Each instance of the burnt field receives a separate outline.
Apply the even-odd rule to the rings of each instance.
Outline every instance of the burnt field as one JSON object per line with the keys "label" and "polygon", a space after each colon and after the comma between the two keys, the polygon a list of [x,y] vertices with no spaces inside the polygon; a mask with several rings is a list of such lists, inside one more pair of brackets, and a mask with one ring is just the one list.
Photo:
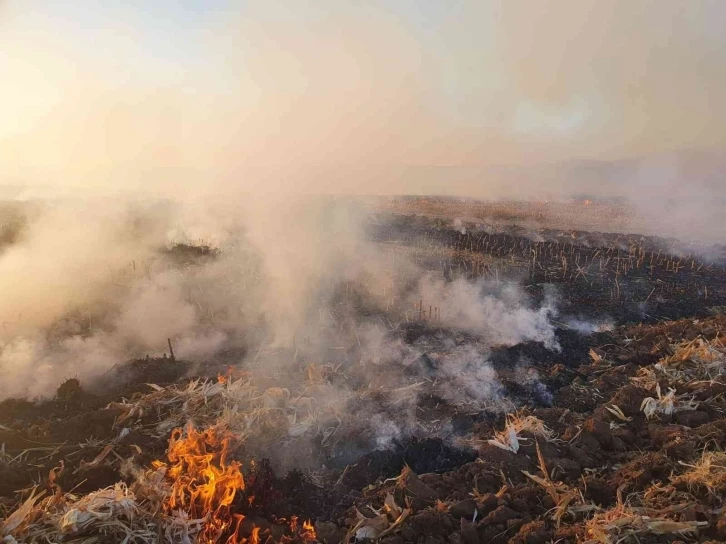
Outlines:
{"label": "burnt field", "polygon": [[[688,245],[651,236],[575,230],[533,224],[527,217],[507,217],[507,224],[468,214],[454,215],[448,204],[435,203],[438,209],[377,207],[363,229],[377,263],[354,275],[347,271],[319,297],[306,319],[326,325],[276,344],[268,340],[262,323],[203,357],[178,350],[182,340],[170,337],[161,352],[117,362],[94,377],[59,375],[56,392],[43,398],[8,398],[0,402],[0,530],[5,542],[323,542],[440,543],[655,542],[726,540],[726,416],[726,316],[726,275],[722,247]],[[198,275],[224,258],[229,249],[179,243],[158,252],[168,270]],[[196,299],[205,326],[220,325],[238,316]],[[78,335],[92,335],[90,321]]]}
{"label": "burnt field", "polygon": [[406,215],[378,224],[372,229],[377,242],[408,252],[414,261],[428,268],[439,271],[447,278],[462,276],[498,281],[515,278],[532,293],[539,293],[543,284],[557,285],[563,292],[567,308],[589,316],[609,315],[618,322],[645,321],[704,315],[709,307],[724,305],[726,248],[719,246],[700,247],[646,235],[557,230],[546,228],[530,229],[514,226],[508,226],[498,230],[485,224],[458,221],[455,229],[452,221],[439,220],[437,225],[425,216]]}

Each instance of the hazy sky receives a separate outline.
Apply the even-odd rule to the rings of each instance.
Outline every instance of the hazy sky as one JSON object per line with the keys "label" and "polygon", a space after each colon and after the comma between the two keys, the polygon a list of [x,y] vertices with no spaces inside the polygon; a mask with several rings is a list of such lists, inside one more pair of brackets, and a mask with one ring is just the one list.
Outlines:
{"label": "hazy sky", "polygon": [[[326,168],[342,164],[354,169],[375,171],[393,165],[524,164],[586,158],[611,159],[683,149],[726,147],[726,32],[726,2],[689,0],[561,0],[543,3],[529,0],[396,0],[359,2],[327,1],[134,0],[114,3],[88,0],[0,0],[0,174],[6,181],[21,180],[74,186],[115,185],[145,186],[162,172],[175,171],[163,184],[243,177],[271,184],[305,183]],[[320,182],[322,189],[335,189],[336,180]]]}

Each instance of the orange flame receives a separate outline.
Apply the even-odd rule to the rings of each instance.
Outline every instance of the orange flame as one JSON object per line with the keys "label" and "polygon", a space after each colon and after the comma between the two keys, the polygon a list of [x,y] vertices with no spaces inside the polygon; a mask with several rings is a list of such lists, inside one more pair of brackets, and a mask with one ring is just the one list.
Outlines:
{"label": "orange flame", "polygon": [[[199,433],[190,423],[184,431],[180,427],[172,431],[167,454],[169,464],[157,461],[153,463],[155,468],[166,467],[166,477],[172,482],[170,494],[163,507],[167,513],[182,510],[190,519],[203,520],[204,525],[197,541],[202,544],[213,544],[222,541],[226,544],[260,544],[259,527],[254,527],[248,538],[241,538],[239,534],[245,515],[231,512],[238,494],[245,491],[245,483],[239,461],[228,460],[231,445],[235,437],[231,432],[209,428]],[[308,521],[299,526],[297,517],[293,516],[288,526],[293,537],[286,540],[307,543],[315,542],[317,537],[313,525]],[[252,506],[255,497],[249,496],[245,502]]]}
{"label": "orange flame", "polygon": [[[238,492],[246,489],[239,462],[227,460],[233,435],[228,432],[222,433],[212,428],[199,432],[189,425],[186,430],[186,438],[181,429],[176,429],[172,432],[169,444],[167,476],[172,482],[171,492],[164,507],[168,511],[182,510],[187,513],[191,519],[205,519],[205,525],[198,542],[208,544],[216,543],[224,535],[229,532],[235,517],[236,521],[233,535],[226,541],[231,544],[237,541],[237,533],[243,516],[231,514],[230,509]],[[167,466],[157,461],[156,466]]]}
{"label": "orange flame", "polygon": [[225,384],[231,380],[235,379],[242,379],[249,376],[249,372],[242,371],[232,366],[228,366],[226,373],[219,372],[217,376],[218,383]]}
{"label": "orange flame", "polygon": [[316,532],[312,524],[309,519],[308,521],[303,522],[301,536],[304,542],[313,542],[317,541],[317,537]]}
{"label": "orange flame", "polygon": [[317,537],[314,527],[309,520],[302,523],[302,525],[299,525],[299,518],[296,516],[292,516],[289,525],[290,529],[294,536],[298,537],[299,541],[307,543],[311,543],[316,541]]}

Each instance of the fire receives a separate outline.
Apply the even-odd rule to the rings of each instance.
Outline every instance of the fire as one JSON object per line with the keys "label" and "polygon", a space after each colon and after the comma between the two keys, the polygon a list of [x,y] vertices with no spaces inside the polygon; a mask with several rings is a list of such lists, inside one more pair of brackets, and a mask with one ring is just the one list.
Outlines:
{"label": "fire", "polygon": [[169,512],[181,510],[187,514],[190,519],[199,519],[204,521],[204,527],[198,541],[204,543],[216,543],[226,534],[233,533],[226,541],[230,544],[238,542],[237,534],[244,515],[231,513],[231,508],[238,493],[245,490],[245,482],[240,468],[241,464],[236,461],[228,461],[229,450],[233,437],[232,433],[218,431],[212,428],[199,432],[190,425],[186,429],[186,437],[180,428],[172,431],[167,454],[170,465],[159,462],[155,463],[156,467],[167,466],[166,474],[172,483],[171,492],[165,504],[165,509]]}
{"label": "fire", "polygon": [[[172,431],[167,454],[169,464],[158,461],[153,463],[155,468],[166,468],[165,476],[171,483],[170,493],[163,506],[167,514],[182,512],[187,519],[199,521],[203,526],[196,541],[203,544],[213,544],[221,542],[228,544],[260,544],[260,527],[254,527],[246,538],[240,535],[244,515],[233,510],[253,503],[255,497],[249,496],[244,500],[240,497],[245,491],[245,481],[239,461],[229,459],[230,449],[236,436],[228,431],[211,428],[199,432],[190,424],[183,431],[180,427]],[[316,542],[316,533],[310,521],[299,524],[298,518],[293,516],[288,527],[291,537],[283,537],[284,542]]]}
{"label": "fire", "polygon": [[304,521],[300,526],[297,516],[292,516],[289,526],[292,534],[297,537],[298,541],[308,543],[316,542],[317,538],[315,530],[310,521]]}
{"label": "fire", "polygon": [[249,376],[248,372],[241,371],[232,366],[228,366],[226,373],[219,373],[217,377],[218,383],[225,384],[231,380],[235,379],[241,379],[245,378]]}
{"label": "fire", "polygon": [[588,206],[592,204],[592,200],[586,199],[587,200],[583,200],[585,201],[583,202],[585,206]]}

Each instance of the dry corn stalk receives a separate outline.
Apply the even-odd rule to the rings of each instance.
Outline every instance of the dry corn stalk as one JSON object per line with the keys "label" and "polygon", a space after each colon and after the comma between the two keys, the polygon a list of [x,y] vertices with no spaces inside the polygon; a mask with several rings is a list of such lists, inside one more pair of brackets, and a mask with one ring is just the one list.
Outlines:
{"label": "dry corn stalk", "polygon": [[151,543],[156,541],[157,533],[151,508],[144,510],[140,508],[133,493],[120,481],[112,487],[93,492],[81,497],[70,494],[61,494],[57,487],[56,493],[40,500],[42,495],[31,494],[30,498],[3,523],[2,530],[6,542],[61,542],[88,541],[88,535],[98,535],[99,541]]}
{"label": "dry corn stalk", "polygon": [[547,440],[552,440],[554,436],[552,431],[544,425],[544,422],[534,416],[520,416],[516,414],[508,414],[506,418],[506,425],[504,430],[496,433],[494,438],[489,440],[488,443],[505,450],[515,453],[519,450],[520,443],[523,439],[519,435],[524,432],[528,432],[536,436],[542,437]]}
{"label": "dry corn stalk", "polygon": [[671,355],[663,358],[655,365],[655,369],[671,377],[685,380],[704,379],[711,379],[726,372],[726,345],[723,339],[719,338],[709,341],[699,337],[691,341],[682,342],[673,346]]}
{"label": "dry corn stalk", "polygon": [[568,511],[570,504],[574,501],[578,500],[582,503],[582,496],[578,491],[570,489],[567,485],[562,482],[553,482],[548,472],[546,464],[538,443],[536,443],[537,452],[540,469],[544,475],[544,478],[532,474],[523,470],[523,474],[544,488],[552,499],[555,504],[555,509],[552,518],[558,528],[562,518]]}
{"label": "dry corn stalk", "polygon": [[366,517],[356,508],[357,524],[349,530],[343,542],[349,542],[351,537],[355,535],[356,541],[372,539],[379,539],[397,530],[403,522],[410,515],[411,511],[409,508],[402,508],[396,504],[394,497],[389,492],[385,499],[383,508],[377,511],[372,509],[376,516],[372,518]]}
{"label": "dry corn stalk", "polygon": [[625,415],[620,407],[614,404],[610,407],[606,406],[604,407],[613,415],[620,420],[624,422],[628,422],[632,421],[632,417],[629,417]]}
{"label": "dry corn stalk", "polygon": [[705,490],[710,494],[717,497],[721,497],[726,489],[726,452],[704,452],[699,460],[692,465],[681,462],[678,463],[690,469],[681,474],[670,479],[676,485],[685,485],[690,491],[699,490]]}
{"label": "dry corn stalk", "polygon": [[656,384],[656,389],[657,399],[652,397],[648,397],[643,400],[640,408],[645,414],[648,419],[651,419],[659,414],[671,415],[676,412],[695,410],[699,404],[691,399],[687,399],[683,396],[677,397],[675,388],[669,388],[668,393],[662,396],[660,386]]}
{"label": "dry corn stalk", "polygon": [[4,520],[0,526],[0,531],[3,536],[11,536],[18,533],[23,533],[20,529],[32,523],[33,518],[37,516],[38,512],[36,508],[36,503],[42,498],[45,492],[41,491],[37,496],[35,488],[29,496],[18,509],[17,509]]}
{"label": "dry corn stalk", "polygon": [[647,390],[654,390],[658,383],[658,379],[655,371],[653,367],[643,367],[638,370],[637,376],[629,378],[632,383]]}
{"label": "dry corn stalk", "polygon": [[148,384],[154,391],[137,399],[115,403],[109,406],[122,411],[115,423],[116,427],[132,428],[152,416],[156,422],[152,433],[158,437],[165,437],[175,428],[182,427],[192,420],[197,426],[206,428],[221,424],[239,436],[246,437],[254,434],[263,435],[272,440],[298,437],[304,434],[324,434],[324,430],[318,423],[320,412],[313,398],[295,395],[287,388],[270,388],[261,392],[248,378],[234,379],[230,377],[221,381],[205,380],[191,380],[187,385],[164,387]]}
{"label": "dry corn stalk", "polygon": [[585,524],[589,542],[599,542],[603,544],[613,544],[627,541],[640,542],[638,535],[651,534],[659,535],[668,534],[687,534],[697,532],[699,528],[707,526],[708,522],[678,522],[659,517],[652,517],[638,514],[632,509],[620,503],[615,507],[605,512],[597,513]]}

